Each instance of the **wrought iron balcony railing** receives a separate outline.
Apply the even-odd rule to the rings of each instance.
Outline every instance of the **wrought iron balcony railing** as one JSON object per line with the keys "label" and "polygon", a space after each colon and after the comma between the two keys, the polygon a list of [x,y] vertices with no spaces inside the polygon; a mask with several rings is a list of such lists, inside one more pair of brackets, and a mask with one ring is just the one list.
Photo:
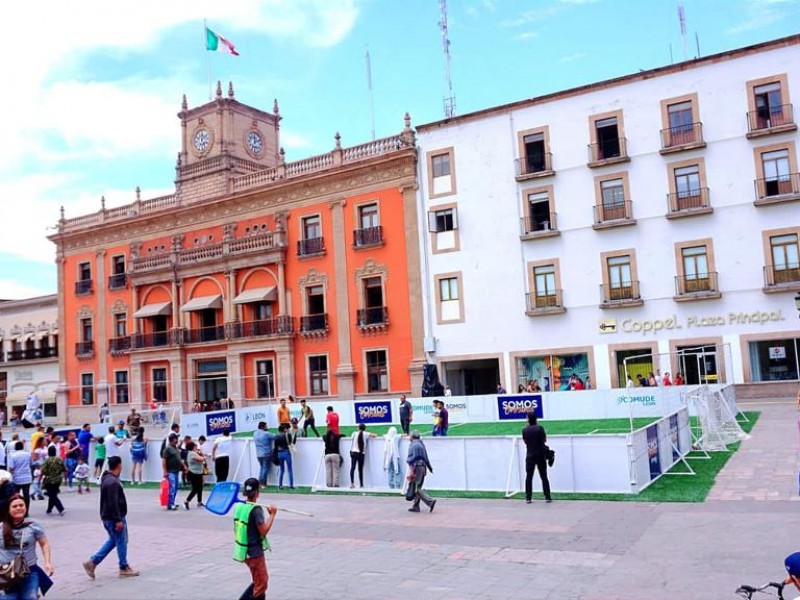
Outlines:
{"label": "wrought iron balcony railing", "polygon": [[357,229],[353,231],[353,243],[355,247],[362,247],[378,245],[383,243],[382,226],[368,227],[370,228]]}
{"label": "wrought iron balcony railing", "polygon": [[661,130],[662,150],[678,149],[685,146],[696,146],[704,144],[702,123],[698,122],[689,124],[676,126]]}

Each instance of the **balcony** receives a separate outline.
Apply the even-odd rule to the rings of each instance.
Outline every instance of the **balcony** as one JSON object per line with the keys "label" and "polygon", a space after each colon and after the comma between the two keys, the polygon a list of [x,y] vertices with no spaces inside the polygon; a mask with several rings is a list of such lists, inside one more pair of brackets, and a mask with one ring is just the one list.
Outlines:
{"label": "balcony", "polygon": [[130,350],[153,348],[163,347],[173,345],[180,339],[180,334],[181,330],[175,329],[170,331],[161,331],[146,333],[133,334],[130,338]]}
{"label": "balcony", "polygon": [[127,352],[131,349],[131,336],[121,336],[123,337],[112,338],[108,340],[108,345],[110,354],[114,355],[118,355],[123,354]]}
{"label": "balcony", "polygon": [[14,361],[33,360],[48,358],[57,357],[57,348],[53,347],[44,347],[42,348],[30,348],[22,350],[14,350],[7,352],[6,360],[10,362]]}
{"label": "balcony", "polygon": [[299,333],[304,337],[321,337],[327,335],[329,331],[328,318],[327,313],[310,315],[300,317],[300,324]]}
{"label": "balcony", "polygon": [[587,166],[591,168],[595,168],[618,163],[629,162],[630,158],[627,153],[627,147],[626,138],[622,137],[623,138],[611,139],[591,144],[588,145],[589,159]]}
{"label": "balcony", "polygon": [[225,339],[225,325],[217,325],[208,327],[189,329],[183,330],[183,342],[187,344],[201,343],[206,342],[211,342]]}
{"label": "balcony", "polygon": [[238,339],[259,337],[266,336],[275,336],[290,335],[294,333],[294,322],[292,317],[284,315],[271,319],[267,319],[255,321],[231,323],[227,325],[227,337],[230,339]]}
{"label": "balcony", "polygon": [[376,226],[362,229],[357,229],[353,231],[353,244],[354,248],[358,248],[379,246],[383,244],[382,226]]}
{"label": "balcony", "polygon": [[361,309],[357,310],[357,327],[363,332],[376,331],[385,330],[388,326],[388,308],[384,306]]}
{"label": "balcony", "polygon": [[124,289],[127,285],[127,275],[124,273],[120,273],[118,274],[110,275],[108,279],[108,289],[113,290]]}
{"label": "balcony", "polygon": [[555,175],[555,173],[552,168],[552,153],[547,152],[542,154],[523,157],[515,160],[515,177],[517,181],[522,181]]}
{"label": "balcony", "polygon": [[675,277],[676,295],[672,298],[677,302],[681,302],[712,299],[716,299],[721,297],[721,293],[718,285],[718,272],[712,272],[710,273],[703,273],[690,276],[680,275]]}
{"label": "balcony", "polygon": [[527,240],[561,235],[557,228],[557,217],[556,213],[548,213],[547,220],[531,217],[523,217],[521,220],[521,240]]}
{"label": "balcony", "polygon": [[622,226],[632,225],[636,223],[632,216],[632,201],[625,201],[606,204],[596,205],[594,208],[594,221],[593,228],[596,230]]}
{"label": "balcony", "polygon": [[526,315],[533,317],[565,313],[566,309],[562,300],[562,289],[548,290],[548,294],[526,294]]}
{"label": "balcony", "polygon": [[760,109],[753,111],[747,112],[748,128],[748,132],[746,137],[750,139],[763,136],[793,131],[798,129],[793,117],[793,108],[792,104],[784,104]]}
{"label": "balcony", "polygon": [[699,188],[691,190],[675,193],[667,194],[668,209],[667,218],[672,219],[713,213],[713,209],[710,204],[708,188]]}
{"label": "balcony", "polygon": [[600,286],[601,294],[601,308],[620,308],[641,306],[644,302],[640,295],[639,286],[639,280],[624,282],[617,284],[603,284]]}
{"label": "balcony", "polygon": [[93,293],[92,279],[87,279],[85,280],[80,280],[75,282],[75,295],[86,295]]}
{"label": "balcony", "polygon": [[765,284],[763,290],[766,293],[778,293],[790,291],[800,291],[800,263],[788,263],[780,266],[768,265],[764,267],[764,274]]}
{"label": "balcony", "polygon": [[773,177],[755,180],[755,186],[756,198],[754,205],[759,206],[789,202],[800,200],[800,174],[796,173],[792,173]]}
{"label": "balcony", "polygon": [[75,345],[75,351],[77,359],[88,359],[94,357],[94,345],[93,341],[84,341],[82,342],[77,342]]}
{"label": "balcony", "polygon": [[310,238],[297,241],[297,256],[303,257],[306,256],[313,256],[325,254],[324,238],[320,236],[321,237]]}
{"label": "balcony", "polygon": [[702,123],[691,123],[661,130],[661,138],[662,146],[660,153],[663,155],[695,149],[702,148],[706,146],[703,136]]}

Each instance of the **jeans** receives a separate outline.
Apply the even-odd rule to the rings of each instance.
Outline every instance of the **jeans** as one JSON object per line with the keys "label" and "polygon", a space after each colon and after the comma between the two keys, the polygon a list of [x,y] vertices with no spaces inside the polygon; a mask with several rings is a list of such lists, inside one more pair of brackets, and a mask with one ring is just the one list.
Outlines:
{"label": "jeans", "polygon": [[280,467],[279,474],[279,486],[283,487],[283,482],[285,467],[288,463],[289,482],[291,487],[294,487],[292,463],[292,456],[290,450],[280,450],[278,453]]}
{"label": "jeans", "polygon": [[127,554],[128,534],[126,521],[123,517],[122,521],[123,527],[121,531],[116,531],[116,522],[112,520],[104,520],[103,525],[109,537],[101,548],[90,559],[95,565],[99,565],[116,546],[119,562],[120,571],[128,568]]}
{"label": "jeans", "polygon": [[65,464],[67,471],[67,484],[69,488],[72,488],[74,473],[75,469],[77,465],[77,459],[73,458],[66,458]]}
{"label": "jeans", "polygon": [[51,514],[54,507],[60,513],[64,511],[64,507],[59,498],[60,485],[54,485],[46,484],[45,488],[48,494],[48,501],[47,514]]}
{"label": "jeans", "polygon": [[5,592],[2,598],[9,600],[37,600],[39,596],[39,573],[36,571],[31,571],[30,575],[26,578]]}
{"label": "jeans", "polygon": [[168,509],[174,507],[178,489],[180,482],[180,476],[179,472],[168,472],[167,475],[169,486]]}
{"label": "jeans", "polygon": [[325,460],[326,476],[326,487],[339,487],[340,483],[340,478],[341,456],[338,454],[326,454],[324,460]]}
{"label": "jeans", "polygon": [[549,481],[547,471],[546,457],[542,454],[537,456],[526,456],[526,469],[525,492],[526,500],[531,500],[532,496],[532,481],[535,469],[537,469],[542,480],[542,486],[545,499],[551,499],[551,494]]}
{"label": "jeans", "polygon": [[303,437],[307,437],[307,428],[311,428],[316,436],[317,437],[321,437],[315,426],[315,419],[311,418],[305,420],[303,428]]}
{"label": "jeans", "polygon": [[350,453],[351,460],[350,475],[351,486],[355,486],[355,481],[354,476],[357,467],[360,484],[360,487],[364,487],[363,468],[364,470],[365,453],[352,451]]}
{"label": "jeans", "polygon": [[388,469],[388,482],[389,488],[394,489],[398,489],[402,487],[401,482],[401,468],[396,463],[393,459],[389,464]]}
{"label": "jeans", "polygon": [[262,456],[257,457],[260,466],[259,475],[259,482],[262,486],[266,486],[268,478],[269,472],[272,462],[272,453]]}

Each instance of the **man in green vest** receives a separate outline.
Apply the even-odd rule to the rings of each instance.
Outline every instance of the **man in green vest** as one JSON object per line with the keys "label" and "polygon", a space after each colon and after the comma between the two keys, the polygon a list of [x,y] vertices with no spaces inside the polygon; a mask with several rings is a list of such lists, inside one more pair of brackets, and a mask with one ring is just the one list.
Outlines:
{"label": "man in green vest", "polygon": [[259,479],[250,477],[245,481],[242,492],[248,502],[235,504],[234,525],[235,541],[233,558],[238,561],[246,563],[250,570],[252,582],[241,596],[239,600],[265,600],[268,583],[268,574],[265,554],[265,550],[271,550],[266,536],[272,526],[278,509],[272,505],[267,507],[269,518],[265,519],[264,511],[261,505],[255,504],[259,496]]}

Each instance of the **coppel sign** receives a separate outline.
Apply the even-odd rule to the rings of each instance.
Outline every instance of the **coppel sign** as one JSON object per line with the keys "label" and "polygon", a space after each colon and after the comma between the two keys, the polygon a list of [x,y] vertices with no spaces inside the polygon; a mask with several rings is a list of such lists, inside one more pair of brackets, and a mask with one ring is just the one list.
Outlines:
{"label": "coppel sign", "polygon": [[392,418],[391,401],[385,401],[359,402],[354,402],[355,419],[356,423],[372,424],[387,423],[392,423]]}
{"label": "coppel sign", "polygon": [[542,396],[538,394],[534,395],[527,394],[525,395],[510,395],[506,396],[500,395],[497,396],[498,414],[500,420],[526,420],[528,413],[533,412],[539,418],[543,418],[543,405]]}
{"label": "coppel sign", "polygon": [[222,434],[225,429],[235,432],[236,430],[236,420],[235,411],[225,411],[206,414],[206,435],[215,435]]}

